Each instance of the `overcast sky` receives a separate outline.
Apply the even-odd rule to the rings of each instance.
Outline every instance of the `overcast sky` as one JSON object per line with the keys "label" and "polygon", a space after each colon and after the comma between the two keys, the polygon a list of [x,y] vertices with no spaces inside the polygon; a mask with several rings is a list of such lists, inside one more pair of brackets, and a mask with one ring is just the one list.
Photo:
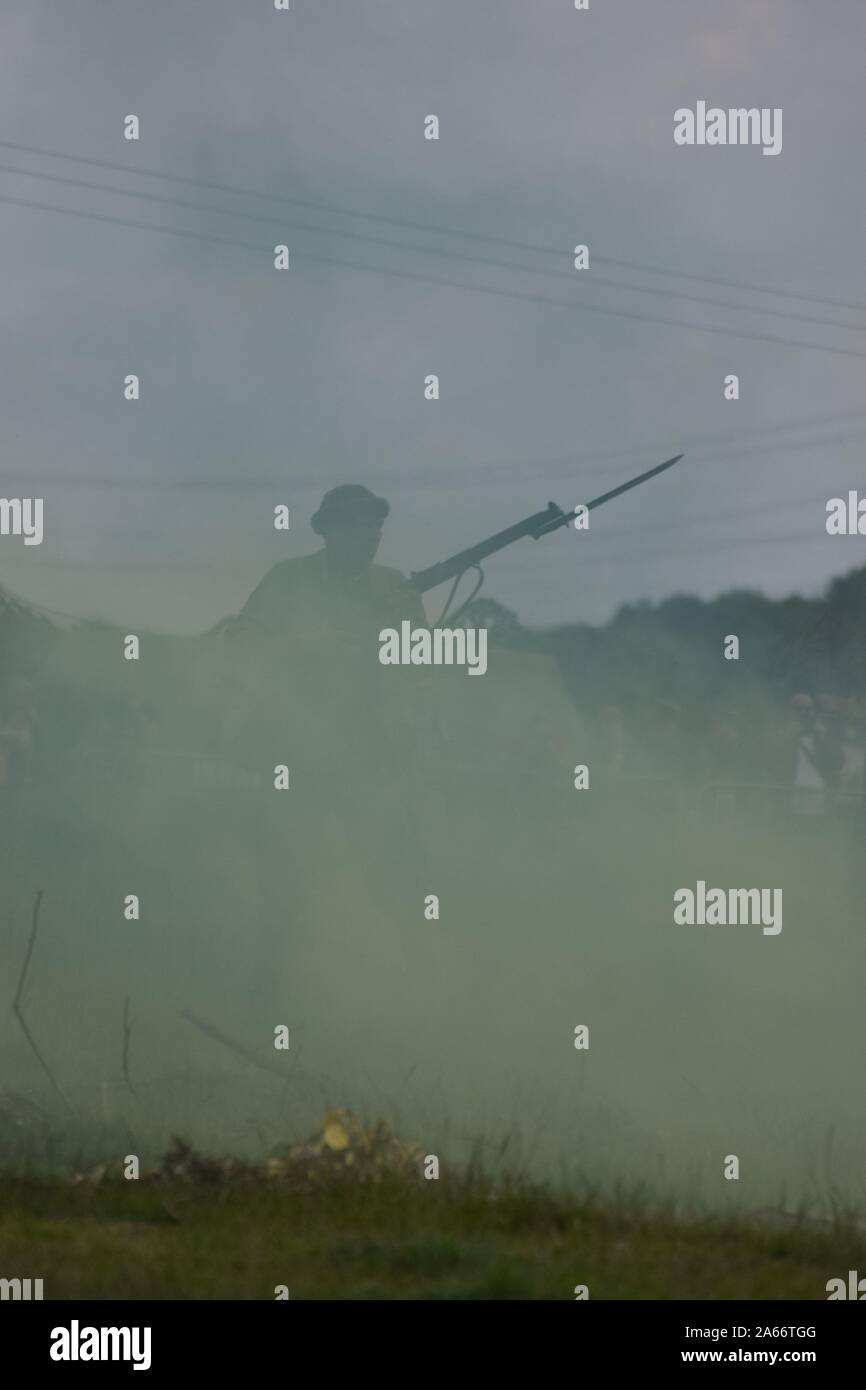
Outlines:
{"label": "overcast sky", "polygon": [[[847,0],[594,0],[578,14],[570,0],[292,0],[289,14],[251,0],[5,0],[0,25],[0,136],[6,142],[178,176],[175,183],[0,146],[3,304],[0,495],[45,497],[45,544],[0,537],[0,584],[42,605],[162,630],[195,631],[238,608],[268,565],[316,545],[307,522],[325,488],[357,480],[388,496],[392,509],[379,559],[408,571],[425,566],[554,500],[569,507],[682,449],[680,468],[593,516],[590,535],[562,532],[489,561],[486,589],[531,623],[605,619],[624,600],[750,586],[774,595],[817,592],[829,576],[866,562],[866,540],[825,537],[825,499],[866,483],[865,127],[862,114],[866,3]],[[784,108],[783,149],[677,147],[673,111],[697,104]],[[272,508],[282,501],[293,511],[289,535],[273,532]],[[589,243],[591,270],[574,272],[570,248]],[[273,270],[273,245],[291,246],[292,270]],[[123,378],[140,375],[142,400],[124,402]],[[740,375],[741,400],[723,400],[723,377]],[[423,400],[426,374],[441,376],[441,400]],[[197,234],[183,237],[117,224],[112,218]],[[140,116],[141,140],[123,140],[123,118]],[[422,138],[427,114],[440,117],[439,142]],[[780,291],[731,290],[719,278]],[[194,180],[229,185],[239,195],[196,186]],[[679,272],[664,277],[611,260]],[[109,219],[62,215],[48,205]]]}

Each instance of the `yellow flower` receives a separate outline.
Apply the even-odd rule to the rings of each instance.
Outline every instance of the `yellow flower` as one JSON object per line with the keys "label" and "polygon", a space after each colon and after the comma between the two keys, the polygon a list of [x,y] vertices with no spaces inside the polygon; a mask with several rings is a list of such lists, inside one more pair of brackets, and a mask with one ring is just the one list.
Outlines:
{"label": "yellow flower", "polygon": [[335,1151],[345,1150],[349,1145],[349,1137],[340,1111],[326,1113],[322,1136],[325,1147]]}

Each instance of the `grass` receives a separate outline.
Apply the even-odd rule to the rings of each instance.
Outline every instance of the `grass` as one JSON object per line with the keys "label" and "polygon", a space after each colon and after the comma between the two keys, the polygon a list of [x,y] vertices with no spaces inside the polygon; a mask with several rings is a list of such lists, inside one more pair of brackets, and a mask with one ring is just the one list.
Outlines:
{"label": "grass", "polygon": [[110,1181],[94,1187],[54,1177],[7,1174],[0,1184],[0,1277],[43,1277],[46,1299],[274,1299],[276,1285],[287,1285],[292,1299],[425,1299],[430,1300],[573,1299],[575,1285],[586,1284],[591,1299],[825,1299],[827,1280],[852,1268],[866,1269],[866,1236],[844,1223],[820,1231],[792,1221],[788,1230],[718,1217],[682,1219],[629,1202],[606,1205],[523,1183],[494,1187],[476,1174],[443,1175],[438,1181],[386,1177],[375,1183],[358,1184],[340,1176],[310,1189],[277,1182]]}

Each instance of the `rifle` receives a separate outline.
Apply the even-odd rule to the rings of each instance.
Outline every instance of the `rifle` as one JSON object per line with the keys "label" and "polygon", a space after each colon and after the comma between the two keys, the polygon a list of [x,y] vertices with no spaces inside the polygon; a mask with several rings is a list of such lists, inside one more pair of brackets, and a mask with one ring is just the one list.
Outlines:
{"label": "rifle", "polygon": [[668,460],[568,512],[563,511],[555,502],[549,501],[546,508],[454,555],[423,570],[411,574],[407,582],[419,595],[453,578],[454,583],[439,622],[444,621],[460,581],[465,573],[474,568],[480,576],[471,594],[452,617],[456,618],[476,597],[484,581],[480,561],[524,537],[536,540],[566,525],[579,515],[592,510],[636,487],[671,467],[684,456],[680,454]]}

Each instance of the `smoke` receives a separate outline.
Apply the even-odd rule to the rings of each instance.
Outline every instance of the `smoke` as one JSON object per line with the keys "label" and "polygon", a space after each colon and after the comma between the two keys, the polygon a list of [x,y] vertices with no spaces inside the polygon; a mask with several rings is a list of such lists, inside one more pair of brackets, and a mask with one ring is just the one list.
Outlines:
{"label": "smoke", "polygon": [[[659,734],[658,711],[631,710],[626,764],[613,771],[610,713],[579,719],[548,656],[493,646],[483,681],[456,669],[381,668],[326,646],[314,660],[211,636],[192,641],[145,638],[139,663],[122,662],[117,632],[90,628],[57,635],[28,679],[35,712],[32,749],[5,788],[2,971],[11,1002],[26,949],[35,890],[45,894],[23,1005],[30,1030],[75,1113],[64,1116],[16,1019],[7,1011],[1,1027],[6,1089],[42,1106],[55,1130],[112,1153],[156,1154],[175,1131],[214,1150],[255,1153],[310,1129],[326,1104],[389,1117],[428,1152],[461,1162],[478,1147],[491,1155],[506,1135],[534,1172],[611,1186],[623,1181],[710,1205],[860,1201],[863,1106],[858,1040],[865,947],[859,925],[863,883],[856,824],[845,815],[797,816],[785,791],[709,790],[688,777],[690,744]],[[783,889],[784,930],[770,937],[758,925],[676,926],[673,893],[698,882],[724,887]],[[740,1158],[740,1183],[722,1179],[730,1154]],[[289,1051],[274,1049],[274,1030],[289,1027]],[[575,789],[576,766],[588,768],[589,787]],[[275,789],[276,767],[288,768],[288,789]],[[138,919],[124,915],[130,894],[139,900]],[[588,1029],[588,1048],[574,1046],[578,1027]],[[55,1159],[73,1158],[61,1141]]]}

